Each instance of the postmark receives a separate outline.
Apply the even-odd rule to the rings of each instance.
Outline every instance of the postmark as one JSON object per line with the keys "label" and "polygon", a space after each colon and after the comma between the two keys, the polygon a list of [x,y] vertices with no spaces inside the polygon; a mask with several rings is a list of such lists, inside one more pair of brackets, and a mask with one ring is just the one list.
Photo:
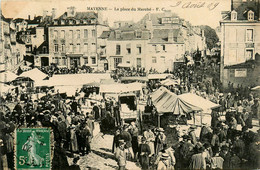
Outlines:
{"label": "postmark", "polygon": [[15,167],[17,170],[30,169],[44,169],[46,170],[51,169],[51,129],[49,128],[18,128],[20,129],[16,129],[15,134],[16,139],[15,142]]}

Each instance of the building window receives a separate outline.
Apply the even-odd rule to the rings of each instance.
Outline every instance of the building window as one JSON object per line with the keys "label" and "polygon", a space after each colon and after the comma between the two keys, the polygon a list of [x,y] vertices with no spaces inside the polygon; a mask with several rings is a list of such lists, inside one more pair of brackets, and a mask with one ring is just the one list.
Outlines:
{"label": "building window", "polygon": [[157,63],[157,59],[156,56],[153,56],[152,59],[152,63]]}
{"label": "building window", "polygon": [[84,43],[84,52],[88,52],[88,43]]}
{"label": "building window", "polygon": [[72,39],[73,39],[73,30],[70,30],[69,33],[69,38]]}
{"label": "building window", "polygon": [[141,36],[142,32],[140,31],[136,31],[136,38],[141,38]]}
{"label": "building window", "polygon": [[174,42],[177,42],[177,37],[174,37]]}
{"label": "building window", "polygon": [[162,45],[162,50],[165,51],[166,49],[165,45]]}
{"label": "building window", "polygon": [[56,30],[54,30],[54,39],[57,39],[58,37],[58,31]]}
{"label": "building window", "polygon": [[121,63],[122,63],[122,58],[114,58],[114,68],[117,68],[118,64]]}
{"label": "building window", "polygon": [[139,43],[137,46],[137,54],[141,54],[142,53],[141,46]]}
{"label": "building window", "polygon": [[76,48],[77,52],[80,52],[80,44],[78,42],[77,46],[77,50]]}
{"label": "building window", "polygon": [[46,54],[47,53],[47,49],[44,45],[43,50],[43,54]]}
{"label": "building window", "polygon": [[61,30],[61,36],[59,36],[63,39],[65,39],[65,30]]}
{"label": "building window", "polygon": [[231,21],[236,21],[237,19],[237,12],[236,11],[232,11],[231,14]]}
{"label": "building window", "polygon": [[86,29],[84,29],[84,38],[88,38],[88,30]]}
{"label": "building window", "polygon": [[77,38],[80,39],[80,30],[77,30]]}
{"label": "building window", "polygon": [[62,44],[61,46],[61,50],[64,54],[65,50],[65,44]]}
{"label": "building window", "polygon": [[121,49],[120,45],[116,45],[116,55],[120,55],[121,51]]}
{"label": "building window", "polygon": [[252,42],[253,40],[253,29],[247,29],[246,32],[246,38],[247,36],[246,40],[249,42]]}
{"label": "building window", "polygon": [[161,56],[161,59],[164,64],[165,62],[165,56]]}
{"label": "building window", "polygon": [[137,62],[136,60],[137,64],[137,68],[141,68],[142,67],[141,58],[137,58]]}
{"label": "building window", "polygon": [[253,49],[247,49],[246,52],[246,60],[250,60],[254,59],[253,56]]}
{"label": "building window", "polygon": [[92,64],[96,64],[96,57],[94,56],[91,57],[92,63]]}
{"label": "building window", "polygon": [[95,30],[92,30],[92,37],[95,37]]}
{"label": "building window", "polygon": [[84,65],[87,65],[88,63],[88,57],[84,57],[83,59],[84,61]]}
{"label": "building window", "polygon": [[70,44],[69,48],[69,52],[73,52],[73,44]]}
{"label": "building window", "polygon": [[249,21],[253,21],[254,19],[254,12],[250,10],[248,13],[248,19]]}
{"label": "building window", "polygon": [[57,54],[58,50],[58,44],[54,44],[54,52],[56,52]]}
{"label": "building window", "polygon": [[131,48],[127,48],[127,54],[131,54]]}
{"label": "building window", "polygon": [[62,57],[62,65],[67,65],[66,58],[67,57]]}

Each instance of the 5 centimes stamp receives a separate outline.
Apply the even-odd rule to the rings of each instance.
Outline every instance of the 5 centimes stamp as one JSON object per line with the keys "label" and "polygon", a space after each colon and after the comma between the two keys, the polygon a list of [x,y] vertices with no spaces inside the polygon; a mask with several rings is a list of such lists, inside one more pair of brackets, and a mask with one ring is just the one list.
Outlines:
{"label": "5 centimes stamp", "polygon": [[51,138],[51,129],[49,128],[18,128],[20,129],[16,129],[15,136],[16,134],[15,156],[15,163],[16,169],[20,170],[27,169],[47,169],[45,170],[51,169],[51,142],[50,144]]}

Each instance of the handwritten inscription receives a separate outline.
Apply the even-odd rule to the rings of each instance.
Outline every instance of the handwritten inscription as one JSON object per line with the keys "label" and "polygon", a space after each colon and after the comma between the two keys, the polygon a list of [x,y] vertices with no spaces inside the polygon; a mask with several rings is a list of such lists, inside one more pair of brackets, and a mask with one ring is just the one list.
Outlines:
{"label": "handwritten inscription", "polygon": [[219,2],[214,2],[216,3],[212,2],[188,2],[178,1],[174,4],[169,6],[172,7],[180,7],[185,9],[186,8],[206,8],[210,10],[214,10],[219,4]]}

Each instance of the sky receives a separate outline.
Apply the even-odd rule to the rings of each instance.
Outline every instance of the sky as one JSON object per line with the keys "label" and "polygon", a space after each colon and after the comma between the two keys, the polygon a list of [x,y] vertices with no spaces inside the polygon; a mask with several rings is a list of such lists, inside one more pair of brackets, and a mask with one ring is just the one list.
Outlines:
{"label": "sky", "polygon": [[[32,19],[34,15],[38,16],[43,14],[43,10],[49,11],[50,16],[52,8],[57,8],[57,17],[64,13],[68,9],[66,7],[75,6],[76,10],[82,12],[91,10],[87,10],[88,7],[100,7],[107,8],[107,10],[102,12],[103,18],[106,19],[107,18],[110,26],[113,26],[113,22],[116,21],[132,20],[136,22],[140,20],[143,16],[149,12],[154,13],[158,12],[162,12],[165,10],[170,10],[191,23],[193,25],[208,25],[215,29],[218,26],[221,19],[221,11],[230,11],[230,4],[231,0],[170,0],[172,1],[164,0],[98,0],[54,0],[1,0],[1,7],[3,15],[8,18],[27,18],[30,14]],[[137,7],[143,9],[147,8],[151,8],[151,11],[138,11]],[[132,7],[133,8],[137,11],[132,11]]]}

